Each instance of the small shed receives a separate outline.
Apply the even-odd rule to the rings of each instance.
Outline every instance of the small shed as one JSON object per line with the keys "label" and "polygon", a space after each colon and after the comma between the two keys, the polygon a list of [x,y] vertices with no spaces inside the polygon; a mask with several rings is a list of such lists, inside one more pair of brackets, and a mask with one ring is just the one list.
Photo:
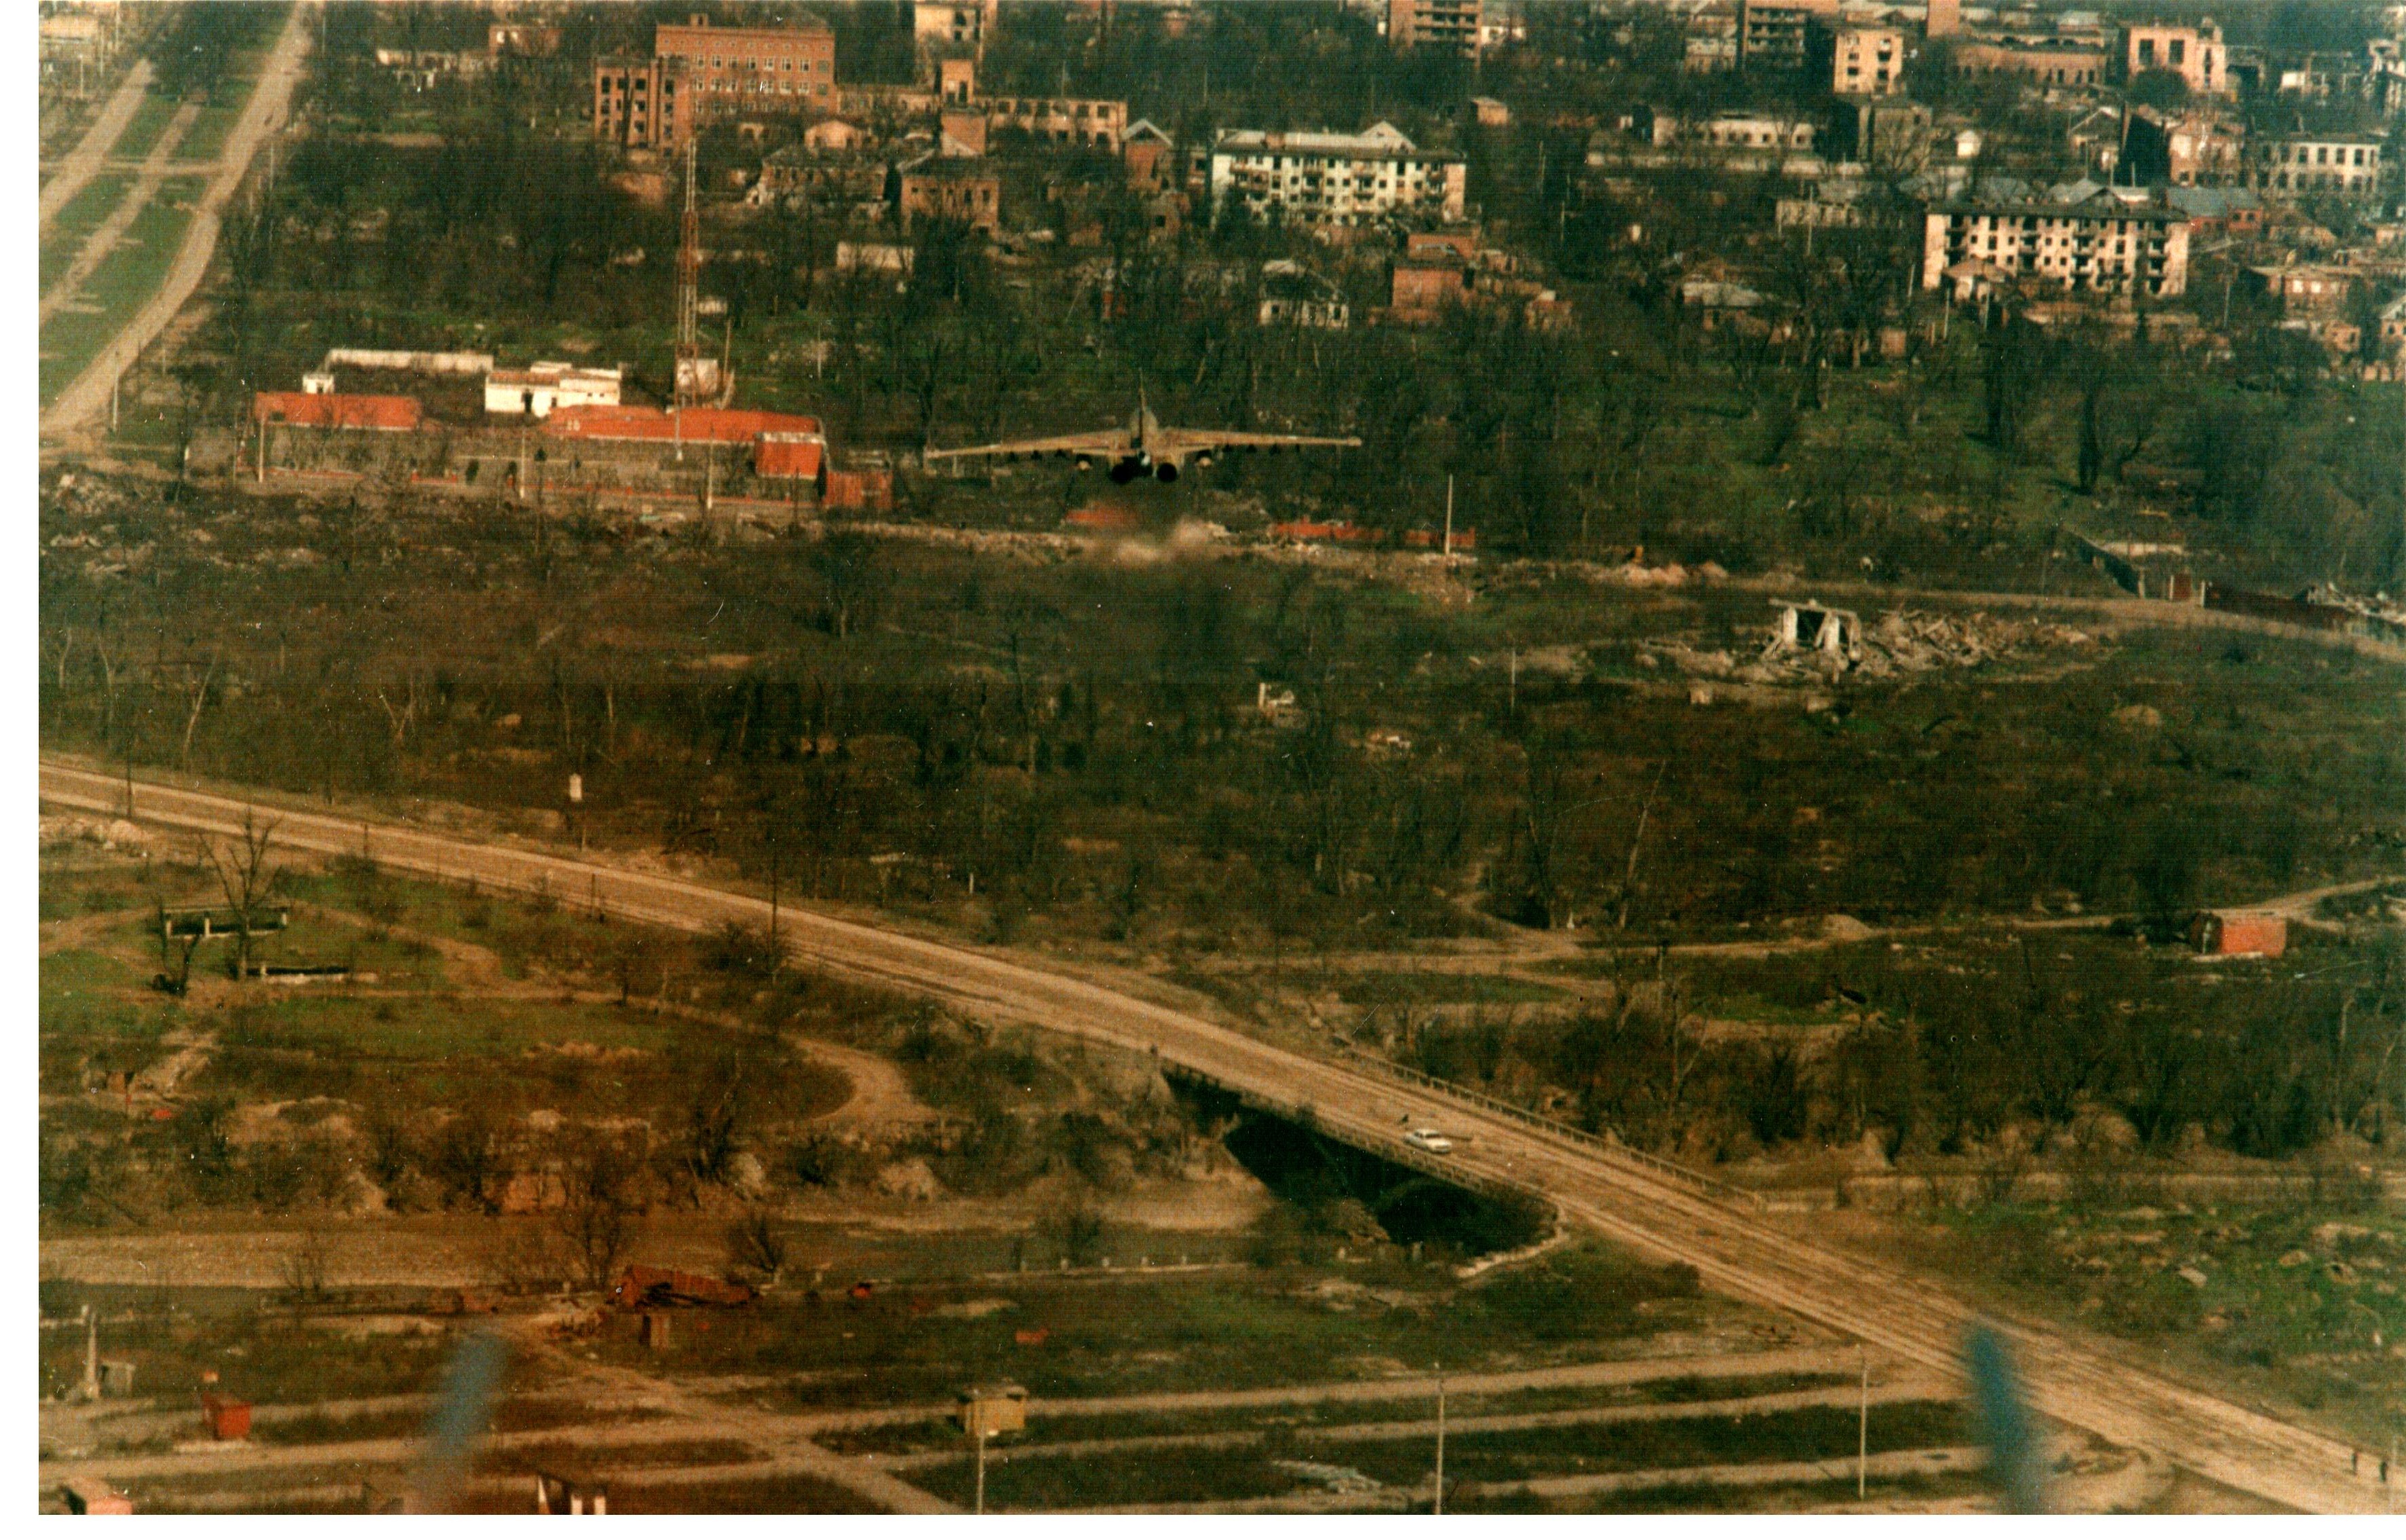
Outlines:
{"label": "small shed", "polygon": [[135,1363],[129,1360],[102,1360],[98,1366],[99,1390],[104,1397],[127,1397],[133,1395],[135,1377]]}
{"label": "small shed", "polygon": [[1026,1391],[1014,1383],[997,1384],[962,1390],[956,1401],[956,1417],[964,1432],[975,1437],[988,1437],[1026,1429]]}
{"label": "small shed", "polygon": [[640,1264],[630,1264],[608,1293],[608,1304],[627,1310],[680,1306],[739,1307],[751,1305],[759,1297],[757,1289],[702,1275]]}
{"label": "small shed", "polygon": [[219,1441],[235,1441],[247,1439],[250,1433],[252,1407],[250,1402],[212,1395],[202,1396],[202,1409],[205,1429],[211,1439]]}
{"label": "small shed", "polygon": [[2275,913],[2238,911],[2204,911],[2192,922],[2190,939],[2197,951],[2204,955],[2280,957],[2286,950],[2286,918]]}
{"label": "small shed", "polygon": [[1484,96],[1478,96],[1470,99],[1476,122],[1479,127],[1507,127],[1510,121],[1510,111],[1508,106],[1499,99]]}

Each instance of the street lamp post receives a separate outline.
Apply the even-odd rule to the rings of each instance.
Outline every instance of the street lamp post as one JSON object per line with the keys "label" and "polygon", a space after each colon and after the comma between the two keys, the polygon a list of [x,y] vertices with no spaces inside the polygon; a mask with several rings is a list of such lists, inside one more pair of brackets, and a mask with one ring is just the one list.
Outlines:
{"label": "street lamp post", "polygon": [[1444,1472],[1445,1397],[1442,1367],[1440,1363],[1436,1366],[1437,1417],[1433,1505],[1433,1516],[1441,1516],[1443,1511]]}

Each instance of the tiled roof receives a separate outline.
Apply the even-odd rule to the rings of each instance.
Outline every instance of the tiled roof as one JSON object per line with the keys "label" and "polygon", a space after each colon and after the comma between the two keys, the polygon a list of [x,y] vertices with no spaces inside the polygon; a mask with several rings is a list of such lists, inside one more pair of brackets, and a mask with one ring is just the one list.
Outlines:
{"label": "tiled roof", "polygon": [[411,397],[331,393],[258,392],[254,400],[254,417],[261,421],[302,426],[397,431],[415,431],[423,417],[419,402]]}
{"label": "tiled roof", "polygon": [[816,417],[763,411],[696,407],[685,410],[681,428],[677,414],[652,407],[631,406],[581,405],[558,409],[547,418],[544,431],[554,437],[609,441],[672,441],[681,437],[691,442],[744,443],[767,433],[821,434],[824,430]]}

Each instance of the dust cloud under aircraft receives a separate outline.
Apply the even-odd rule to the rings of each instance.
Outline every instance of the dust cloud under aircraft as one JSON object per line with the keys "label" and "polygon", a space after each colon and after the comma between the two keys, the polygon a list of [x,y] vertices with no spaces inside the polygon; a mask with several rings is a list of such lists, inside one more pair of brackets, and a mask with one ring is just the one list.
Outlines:
{"label": "dust cloud under aircraft", "polygon": [[1232,451],[1358,447],[1363,441],[1353,436],[1316,436],[1164,426],[1151,410],[1140,390],[1139,405],[1125,427],[925,452],[926,463],[978,458],[1003,459],[1073,458],[1081,472],[1103,462],[1112,482],[1125,485],[1148,474],[1164,483],[1175,481],[1190,461],[1197,468],[1208,468],[1218,456]]}

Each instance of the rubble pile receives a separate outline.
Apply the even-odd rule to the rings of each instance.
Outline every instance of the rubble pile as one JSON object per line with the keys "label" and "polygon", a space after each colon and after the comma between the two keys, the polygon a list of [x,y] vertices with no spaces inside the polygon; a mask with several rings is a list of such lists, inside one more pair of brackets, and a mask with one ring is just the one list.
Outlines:
{"label": "rubble pile", "polygon": [[1848,612],[1784,604],[1778,623],[1752,658],[1743,661],[1731,651],[1664,643],[1652,649],[1681,672],[1698,678],[1762,685],[1889,680],[1943,669],[1966,669],[2045,650],[2088,646],[2093,640],[2087,632],[2049,622],[1993,617],[1983,613],[1957,615],[1894,610],[1865,625]]}

